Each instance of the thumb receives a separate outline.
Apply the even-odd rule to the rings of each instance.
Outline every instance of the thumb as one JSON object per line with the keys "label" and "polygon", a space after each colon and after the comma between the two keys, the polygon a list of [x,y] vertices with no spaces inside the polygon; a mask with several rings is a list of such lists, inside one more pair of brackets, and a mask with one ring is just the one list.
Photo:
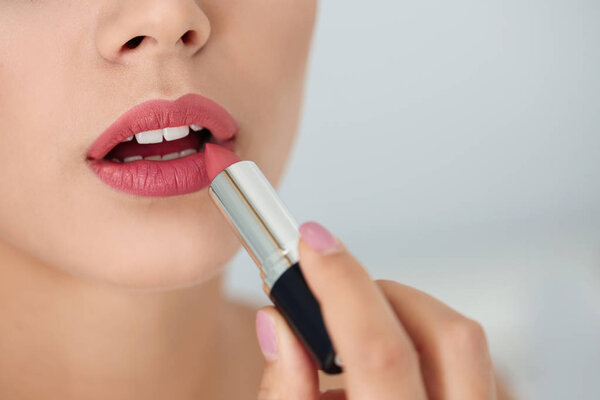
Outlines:
{"label": "thumb", "polygon": [[275,307],[269,306],[259,310],[256,317],[256,328],[258,340],[265,359],[265,366],[257,400],[317,400],[320,394],[319,387],[317,367],[314,362],[294,334],[285,320]]}

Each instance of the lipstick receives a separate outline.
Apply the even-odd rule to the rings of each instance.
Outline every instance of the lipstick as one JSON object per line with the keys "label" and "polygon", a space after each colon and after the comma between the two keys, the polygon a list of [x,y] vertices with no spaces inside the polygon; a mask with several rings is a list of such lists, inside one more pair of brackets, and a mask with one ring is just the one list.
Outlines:
{"label": "lipstick", "polygon": [[274,189],[254,162],[241,160],[233,153],[223,147],[207,143],[205,147],[207,172],[210,180],[209,194],[261,271],[265,291],[318,365],[327,374],[339,374],[342,370],[323,320],[320,307],[306,282],[300,269],[298,247],[300,236],[297,223],[282,202]]}
{"label": "lipstick", "polygon": [[[237,123],[225,108],[212,100],[191,92],[173,101],[164,99],[147,101],[131,108],[110,125],[92,144],[86,155],[87,162],[92,171],[106,184],[117,190],[138,196],[153,197],[162,197],[180,195],[196,192],[208,186],[209,182],[205,172],[205,163],[203,147],[205,142],[215,143],[233,150],[238,129]],[[150,132],[163,131],[164,139],[159,135],[160,139],[153,142],[138,143],[137,134]],[[168,139],[166,131],[180,130],[189,128],[188,134],[178,139]],[[130,156],[140,157],[135,162],[122,162]],[[147,156],[159,157],[151,160]],[[178,155],[172,158],[164,157]],[[118,162],[113,162],[116,157]]]}

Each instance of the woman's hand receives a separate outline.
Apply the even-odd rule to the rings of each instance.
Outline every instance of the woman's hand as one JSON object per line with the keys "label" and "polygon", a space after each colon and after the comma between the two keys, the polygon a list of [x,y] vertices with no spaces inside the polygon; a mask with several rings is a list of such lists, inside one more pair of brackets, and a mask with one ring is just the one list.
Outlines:
{"label": "woman's hand", "polygon": [[260,344],[266,359],[265,367],[258,400],[388,400],[395,399],[475,400],[496,399],[494,372],[484,332],[479,324],[465,317],[427,294],[392,281],[372,281],[366,271],[343,245],[317,223],[302,224],[299,248],[301,268],[309,286],[320,303],[325,323],[335,348],[343,364],[345,389],[320,392],[317,367],[275,307],[265,307],[257,313],[257,331]]}

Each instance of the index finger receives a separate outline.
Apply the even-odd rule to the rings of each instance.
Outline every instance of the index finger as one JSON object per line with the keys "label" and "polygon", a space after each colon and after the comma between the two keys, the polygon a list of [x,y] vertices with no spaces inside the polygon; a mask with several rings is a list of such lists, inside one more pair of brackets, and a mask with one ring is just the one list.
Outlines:
{"label": "index finger", "polygon": [[426,399],[426,393],[421,377],[417,353],[410,339],[383,294],[360,263],[350,254],[344,246],[319,224],[310,221],[300,227],[302,238],[299,243],[300,265],[307,282],[320,304],[325,323],[335,348],[342,361],[347,377],[347,390],[353,398],[394,399],[401,398]]}

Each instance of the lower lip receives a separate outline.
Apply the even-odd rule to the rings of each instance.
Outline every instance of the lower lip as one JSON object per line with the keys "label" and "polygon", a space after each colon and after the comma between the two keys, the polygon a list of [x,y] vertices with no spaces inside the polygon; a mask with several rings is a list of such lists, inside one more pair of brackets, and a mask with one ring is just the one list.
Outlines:
{"label": "lower lip", "polygon": [[[178,159],[166,161],[155,161],[141,160],[129,163],[117,163],[106,160],[90,160],[89,164],[93,172],[107,185],[119,191],[137,196],[150,197],[164,197],[188,194],[196,192],[208,187],[210,183],[206,168],[204,151]],[[220,145],[232,151],[234,150],[234,140],[230,140]]]}

